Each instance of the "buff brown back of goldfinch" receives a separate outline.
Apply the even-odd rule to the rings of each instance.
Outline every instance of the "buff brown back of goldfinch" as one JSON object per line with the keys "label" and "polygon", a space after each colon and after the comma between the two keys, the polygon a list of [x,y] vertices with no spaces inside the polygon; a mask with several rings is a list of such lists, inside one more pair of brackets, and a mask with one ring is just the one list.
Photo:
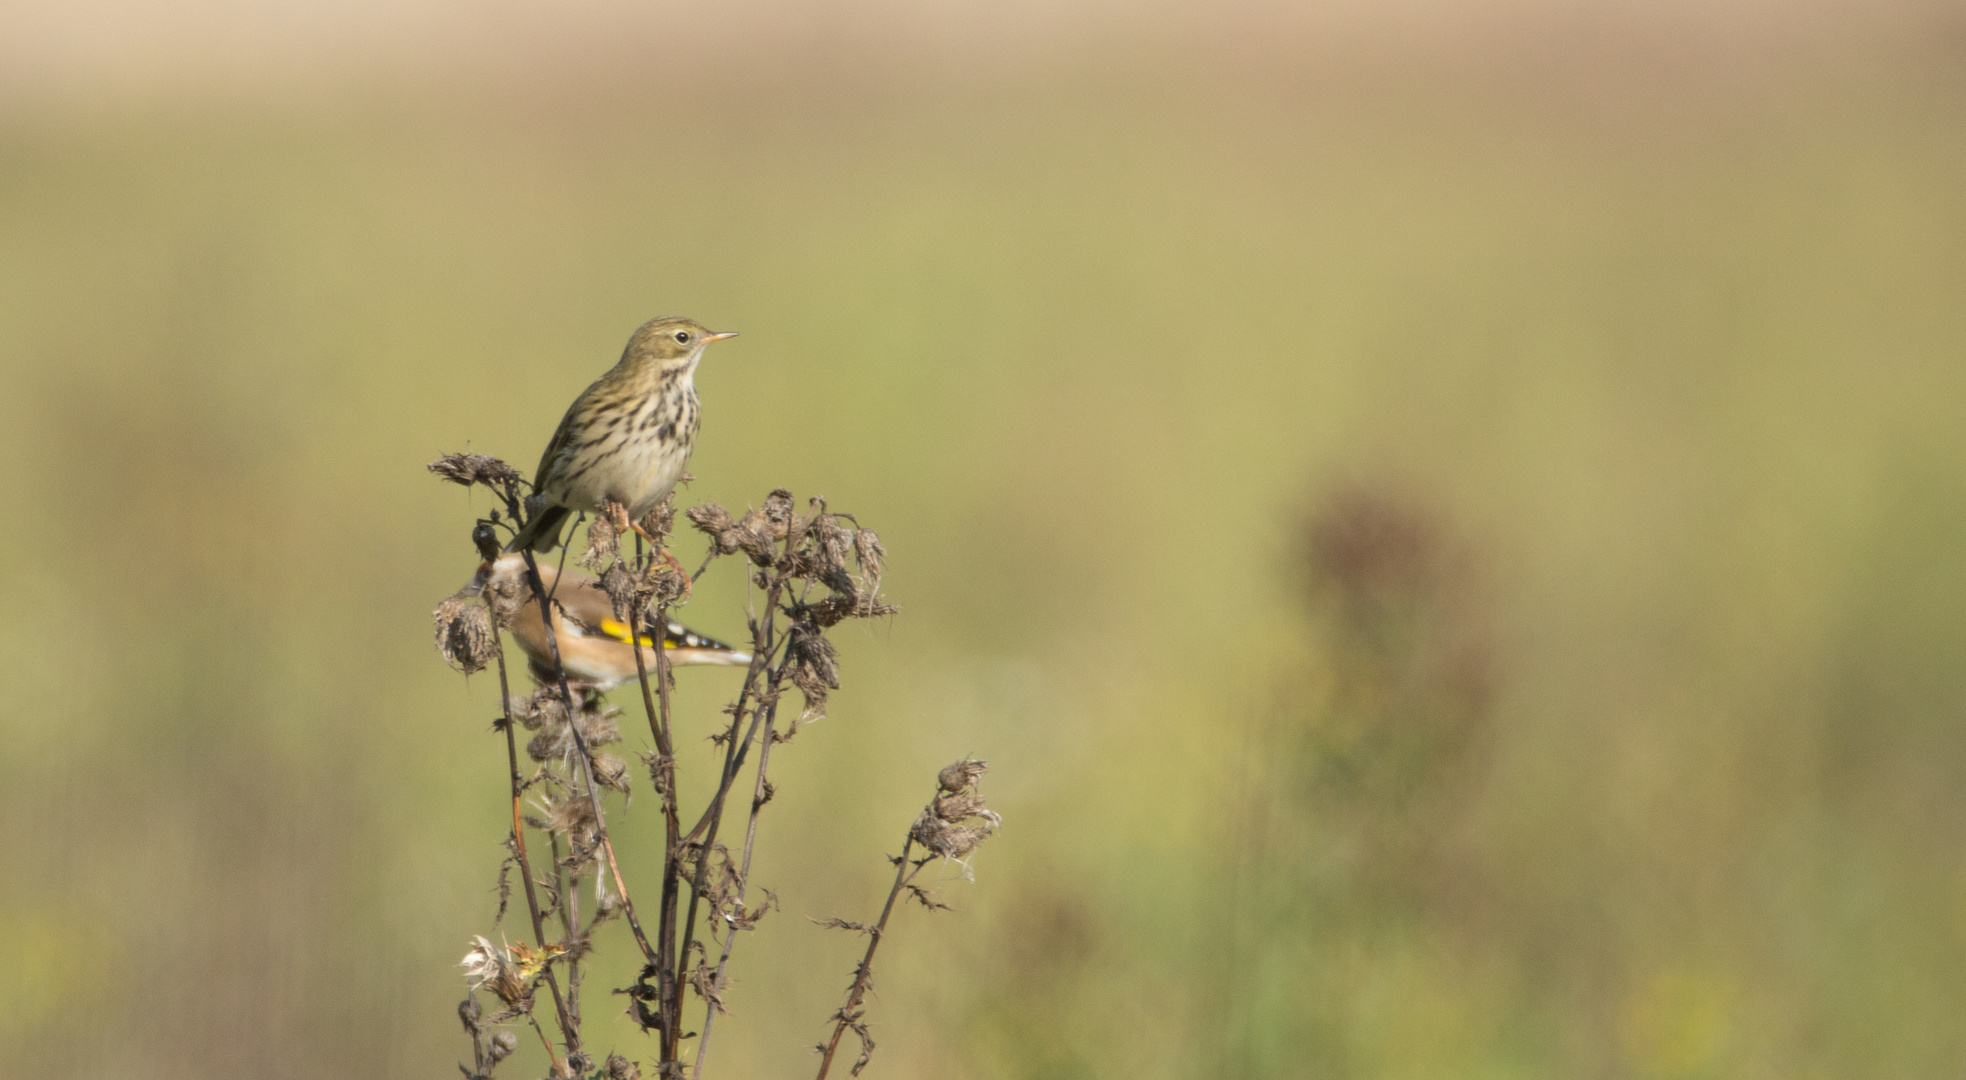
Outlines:
{"label": "buff brown back of goldfinch", "polygon": [[[569,682],[604,692],[639,676],[629,627],[616,616],[612,602],[595,577],[576,569],[559,570],[542,560],[537,567],[550,601],[559,655]],[[694,631],[671,619],[658,629],[645,611],[633,636],[642,654],[642,669],[653,675],[656,669],[655,646],[659,640],[671,666],[748,666],[752,655]],[[543,684],[558,681],[552,660],[553,652],[536,601],[528,599],[519,606],[509,629],[529,660],[532,672]],[[520,596],[529,594],[523,554],[509,553],[481,566],[470,587],[476,592],[495,585],[518,583]]]}

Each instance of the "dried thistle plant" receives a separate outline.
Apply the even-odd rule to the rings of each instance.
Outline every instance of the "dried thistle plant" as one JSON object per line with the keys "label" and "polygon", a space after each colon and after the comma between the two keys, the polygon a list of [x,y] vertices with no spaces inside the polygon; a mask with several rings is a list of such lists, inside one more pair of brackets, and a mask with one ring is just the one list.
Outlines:
{"label": "dried thistle plant", "polygon": [[[900,854],[890,857],[897,872],[877,922],[871,925],[834,918],[821,921],[823,927],[851,930],[869,937],[867,948],[856,968],[844,1004],[832,1015],[833,1029],[827,1041],[815,1047],[821,1056],[816,1080],[826,1080],[844,1034],[853,1032],[861,1049],[849,1073],[857,1077],[870,1062],[876,1046],[865,1022],[864,999],[872,988],[874,959],[898,900],[904,892],[929,912],[947,909],[930,890],[914,883],[924,867],[939,858],[962,863],[966,880],[972,878],[965,859],[1002,824],[1001,816],[988,808],[977,787],[988,763],[967,758],[951,764],[938,775],[937,790],[910,828]],[[924,850],[919,856],[912,853],[918,845]]]}
{"label": "dried thistle plant", "polygon": [[[529,1025],[547,1050],[553,1077],[638,1078],[640,1066],[617,1054],[598,1065],[583,1044],[579,992],[601,923],[626,920],[641,955],[639,974],[623,993],[630,1016],[655,1037],[656,1077],[701,1076],[717,1017],[725,1011],[729,965],[740,936],[778,907],[774,892],[751,885],[752,863],[761,812],[774,796],[769,771],[773,749],[822,716],[841,681],[839,657],[826,632],[846,619],[884,617],[898,610],[879,595],[888,554],[878,535],[814,497],[802,512],[789,492],[775,489],[759,505],[735,516],[713,502],[691,507],[683,516],[709,540],[709,555],[693,575],[666,549],[676,515],[667,499],[636,523],[618,505],[606,504],[589,524],[580,562],[592,571],[622,627],[666,627],[670,608],[686,601],[699,577],[719,558],[742,555],[746,576],[763,599],[747,611],[750,665],[715,742],[721,755],[712,795],[688,827],[677,796],[669,652],[633,647],[637,687],[654,746],[640,774],[600,748],[622,742],[621,711],[605,704],[602,689],[570,680],[562,663],[553,596],[528,550],[522,578],[485,572],[541,509],[516,471],[490,456],[458,454],[431,464],[431,471],[450,482],[491,490],[501,506],[476,523],[471,538],[486,565],[474,581],[435,611],[439,654],[465,674],[496,667],[504,710],[493,725],[506,739],[511,816],[499,886],[501,918],[514,871],[526,901],[532,940],[499,945],[477,936],[463,962],[472,991],[459,1010],[474,1049],[466,1077],[488,1080],[516,1046],[511,1024]],[[909,832],[888,911],[903,888],[928,908],[939,907],[913,877],[936,857],[962,862],[999,821],[973,790],[984,765],[966,760],[943,771],[936,796]],[[662,808],[665,827],[664,869],[651,936],[645,932],[608,836],[606,795],[630,795],[643,776]],[[501,636],[529,607],[538,609],[544,647],[521,635],[538,687],[524,697],[512,694]],[[751,771],[741,842],[723,836],[731,796],[748,765]],[[685,1033],[683,1013],[691,992],[704,1010],[700,1033]],[[781,718],[779,703],[788,688],[800,692],[798,712]],[[534,1015],[542,1001],[551,1002],[556,1041]],[[842,1016],[856,1015],[867,986],[859,979]],[[481,989],[502,1007],[486,1018],[476,1000]],[[528,846],[528,834],[547,838],[543,863]],[[516,729],[531,731],[522,772]],[[686,1066],[682,1043],[693,1034],[697,1042]]]}

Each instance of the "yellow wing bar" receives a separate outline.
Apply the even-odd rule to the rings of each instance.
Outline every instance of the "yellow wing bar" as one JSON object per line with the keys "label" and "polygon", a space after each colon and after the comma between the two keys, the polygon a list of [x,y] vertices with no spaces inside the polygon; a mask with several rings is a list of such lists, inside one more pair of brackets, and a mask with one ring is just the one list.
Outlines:
{"label": "yellow wing bar", "polygon": [[[734,651],[731,646],[695,633],[671,621],[666,627],[663,639],[663,646],[668,649],[687,648],[720,651]],[[630,642],[630,631],[628,625],[612,618],[602,620],[600,627],[602,633],[613,640],[623,643]],[[645,632],[636,636],[636,643],[643,647],[653,647],[654,639]]]}

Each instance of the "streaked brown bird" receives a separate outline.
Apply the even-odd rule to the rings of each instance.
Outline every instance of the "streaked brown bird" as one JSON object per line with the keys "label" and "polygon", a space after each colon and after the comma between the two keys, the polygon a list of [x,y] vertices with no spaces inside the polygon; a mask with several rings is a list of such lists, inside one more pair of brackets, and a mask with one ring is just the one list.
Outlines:
{"label": "streaked brown bird", "polygon": [[[559,651],[569,682],[604,692],[638,677],[636,659],[627,624],[616,618],[610,598],[593,576],[574,569],[559,570],[542,560],[537,567],[549,597]],[[643,612],[637,635],[644,667],[652,676],[655,670],[655,642],[659,636],[671,666],[748,666],[752,655],[690,630],[670,619],[657,635],[651,613]],[[513,619],[511,633],[528,657],[533,676],[546,685],[557,681],[551,650],[536,600],[527,599]],[[527,575],[522,554],[509,553],[481,565],[468,591],[478,592],[495,583],[523,583]]]}
{"label": "streaked brown bird", "polygon": [[568,516],[576,512],[597,512],[604,500],[626,507],[628,522],[640,532],[639,520],[672,491],[692,450],[700,415],[693,377],[707,344],[737,335],[710,331],[686,317],[661,317],[644,324],[632,336],[619,362],[574,400],[545,449],[534,480],[535,510],[507,550],[547,551],[556,546]]}

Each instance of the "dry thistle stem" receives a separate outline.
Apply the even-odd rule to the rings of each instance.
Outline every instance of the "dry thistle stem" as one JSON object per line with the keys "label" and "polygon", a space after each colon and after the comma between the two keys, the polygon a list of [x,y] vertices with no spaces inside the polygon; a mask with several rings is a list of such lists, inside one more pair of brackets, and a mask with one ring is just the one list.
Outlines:
{"label": "dry thistle stem", "polygon": [[[868,936],[868,946],[856,969],[844,1004],[831,1016],[835,1026],[828,1041],[816,1047],[821,1057],[816,1080],[826,1079],[843,1035],[852,1030],[862,1048],[849,1074],[857,1077],[869,1063],[876,1046],[864,1021],[863,1002],[872,985],[873,962],[898,898],[904,890],[929,912],[948,908],[935,900],[932,891],[913,884],[922,869],[937,856],[959,860],[970,853],[1001,824],[1001,817],[987,808],[976,786],[987,767],[985,762],[966,758],[940,770],[936,793],[912,825],[900,855],[892,858],[897,874],[878,921],[872,926],[835,918],[819,922],[823,927],[855,930]],[[912,847],[919,843],[932,853],[911,859]],[[964,880],[974,880],[965,864]],[[983,821],[982,825],[965,824],[972,819]]]}

